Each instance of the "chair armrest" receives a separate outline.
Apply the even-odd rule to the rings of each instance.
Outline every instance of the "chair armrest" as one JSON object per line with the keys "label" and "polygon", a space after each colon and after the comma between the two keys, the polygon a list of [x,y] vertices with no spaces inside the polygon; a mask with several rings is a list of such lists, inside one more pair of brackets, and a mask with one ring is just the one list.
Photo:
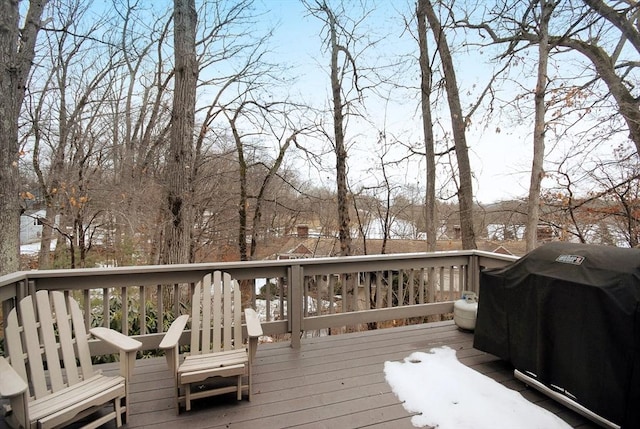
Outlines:
{"label": "chair armrest", "polygon": [[141,342],[109,328],[101,327],[97,327],[90,329],[92,335],[114,346],[123,351],[128,352],[136,351],[142,346]]}
{"label": "chair armrest", "polygon": [[28,385],[19,375],[4,357],[0,356],[0,397],[13,397],[24,393],[27,389]]}
{"label": "chair armrest", "polygon": [[178,344],[180,338],[188,321],[190,316],[185,314],[180,316],[174,320],[170,327],[167,331],[159,345],[159,348],[165,350],[175,348]]}
{"label": "chair armrest", "polygon": [[263,335],[263,332],[259,318],[259,317],[256,311],[250,308],[246,308],[244,311],[245,315],[245,319],[247,328],[247,333],[249,337],[258,337]]}

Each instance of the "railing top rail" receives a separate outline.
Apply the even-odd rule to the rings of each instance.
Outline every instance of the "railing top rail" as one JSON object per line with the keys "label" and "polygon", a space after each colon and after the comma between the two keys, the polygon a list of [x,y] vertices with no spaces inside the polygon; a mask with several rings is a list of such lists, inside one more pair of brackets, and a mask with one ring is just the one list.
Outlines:
{"label": "railing top rail", "polygon": [[20,271],[1,276],[0,277],[0,287],[14,284],[15,283],[26,279],[28,271]]}
{"label": "railing top rail", "polygon": [[64,289],[64,279],[76,282],[84,279],[89,280],[94,288],[108,287],[122,280],[127,284],[163,284],[197,281],[205,273],[214,270],[227,271],[235,275],[237,279],[284,276],[288,267],[295,265],[305,266],[340,265],[345,271],[352,265],[378,263],[386,265],[401,260],[409,263],[421,260],[476,256],[512,262],[517,257],[476,250],[463,250],[461,251],[448,251],[374,255],[362,255],[342,257],[329,257],[302,259],[247,261],[135,266],[100,268],[19,271],[0,277],[0,287],[14,284],[20,281],[36,280],[41,284],[45,281],[51,289]]}

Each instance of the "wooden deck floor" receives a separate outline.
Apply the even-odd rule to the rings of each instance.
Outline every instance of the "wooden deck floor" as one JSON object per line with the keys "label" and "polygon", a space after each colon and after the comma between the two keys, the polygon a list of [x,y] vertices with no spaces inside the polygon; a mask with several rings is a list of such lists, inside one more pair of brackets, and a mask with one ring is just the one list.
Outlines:
{"label": "wooden deck floor", "polygon": [[597,427],[591,422],[533,390],[513,378],[511,366],[495,357],[472,348],[472,335],[460,331],[450,322],[430,324],[303,340],[301,349],[293,351],[287,343],[260,344],[254,368],[254,394],[251,402],[235,400],[233,396],[201,400],[192,411],[176,415],[172,397],[172,383],[164,359],[139,360],[136,365],[132,388],[130,419],[126,428],[283,428],[287,427],[322,428],[413,428],[410,417],[384,380],[383,365],[385,361],[402,360],[414,351],[425,351],[445,344],[456,350],[458,358],[464,364],[523,394],[527,399],[557,414],[572,426],[584,429]]}

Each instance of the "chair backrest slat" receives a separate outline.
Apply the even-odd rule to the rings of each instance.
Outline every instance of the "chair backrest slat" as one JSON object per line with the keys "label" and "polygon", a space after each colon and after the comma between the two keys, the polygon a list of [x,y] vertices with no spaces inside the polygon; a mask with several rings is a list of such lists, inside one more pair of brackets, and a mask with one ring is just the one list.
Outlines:
{"label": "chair backrest slat", "polygon": [[5,331],[6,335],[5,341],[8,349],[10,362],[12,366],[23,380],[27,381],[28,379],[26,365],[26,350],[24,350],[21,338],[23,330],[18,321],[18,317],[16,307],[9,312],[7,319],[7,326]]}
{"label": "chair backrest slat", "polygon": [[44,290],[36,292],[36,299],[39,319],[42,336],[42,342],[44,345],[45,353],[51,386],[51,390],[54,392],[58,391],[66,387],[63,376],[60,364],[60,360],[54,327],[57,323],[52,316],[52,308],[48,292]]}
{"label": "chair backrest slat", "polygon": [[223,350],[232,350],[232,327],[233,323],[232,290],[231,278],[228,273],[224,273],[223,276],[223,314],[224,318],[223,325]]}
{"label": "chair backrest slat", "polygon": [[224,291],[222,283],[222,273],[216,270],[213,274],[213,283],[212,287],[213,291],[213,320],[210,329],[213,329],[213,351],[217,352],[221,351],[222,342],[221,327],[221,323],[223,323],[223,317],[221,304]]}
{"label": "chair backrest slat", "polygon": [[234,323],[233,321],[234,333],[234,340],[232,344],[232,348],[240,348],[244,347],[242,340],[242,300],[240,290],[239,283],[235,280],[231,280],[231,285],[230,290],[232,290],[233,298],[232,308]]}
{"label": "chair backrest slat", "polygon": [[49,393],[45,375],[41,349],[35,311],[32,296],[27,296],[19,302],[20,317],[24,331],[23,336],[23,340],[28,358],[28,367],[30,376],[33,386],[33,393],[36,399],[44,396]]}
{"label": "chair backrest slat", "polygon": [[67,378],[67,384],[72,385],[77,383],[81,380],[77,369],[75,357],[75,352],[73,344],[73,340],[70,316],[67,310],[65,300],[63,294],[52,294],[56,317],[63,362]]}
{"label": "chair backrest slat", "polygon": [[202,353],[209,353],[212,349],[212,330],[211,328],[214,324],[212,318],[211,297],[212,293],[211,274],[207,274],[201,281],[202,287],[202,312],[201,310],[202,318],[202,344],[201,349]]}
{"label": "chair backrest slat", "polygon": [[[75,341],[78,353],[78,358],[82,372],[82,380],[87,379],[93,376],[94,374],[88,340],[89,336],[86,330],[85,323],[82,313],[78,304],[70,295],[67,300],[72,322],[73,330],[75,337]],[[59,292],[53,292],[57,294]]]}
{"label": "chair backrest slat", "polygon": [[201,352],[200,339],[200,332],[202,328],[201,321],[200,311],[201,305],[201,282],[198,282],[195,286],[193,291],[192,298],[192,306],[191,329],[191,345],[190,354],[198,354]]}

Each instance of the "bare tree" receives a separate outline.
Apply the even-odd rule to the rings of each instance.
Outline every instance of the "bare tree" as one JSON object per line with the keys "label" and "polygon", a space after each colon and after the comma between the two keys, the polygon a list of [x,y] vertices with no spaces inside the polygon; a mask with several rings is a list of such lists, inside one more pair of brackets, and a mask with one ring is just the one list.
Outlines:
{"label": "bare tree", "polygon": [[[268,197],[271,185],[276,178],[283,164],[287,152],[292,145],[297,145],[297,138],[304,130],[300,128],[292,127],[289,123],[286,109],[287,103],[274,102],[266,104],[262,104],[248,100],[240,104],[234,112],[224,112],[229,124],[235,144],[238,167],[239,188],[238,211],[239,218],[238,239],[238,246],[241,260],[250,260],[256,257],[259,239],[263,228],[263,208]],[[253,138],[264,142],[270,140],[275,142],[276,152],[272,161],[267,161],[265,156],[260,159],[247,159],[245,151],[250,150],[255,153],[256,149],[249,141]],[[243,118],[249,124],[256,122],[252,128],[243,132],[239,126]],[[256,183],[254,192],[250,190],[250,174]],[[271,133],[262,133],[259,129],[269,129]],[[250,216],[250,207],[253,207],[253,212]],[[251,243],[247,250],[247,242]]]}
{"label": "bare tree", "polygon": [[[19,155],[18,136],[18,124],[20,112],[25,97],[26,83],[34,61],[36,39],[41,26],[41,20],[47,0],[30,1],[24,21],[20,19],[19,1],[1,1],[0,6],[0,53],[3,66],[0,72],[0,91],[3,95],[0,101],[0,222],[0,275],[16,271],[19,267],[19,244],[20,212],[18,159]],[[24,26],[20,29],[20,22],[24,22]]]}
{"label": "bare tree", "polygon": [[[640,33],[636,24],[639,18],[637,5],[633,2],[618,2],[613,6],[601,1],[585,0],[581,2],[556,2],[556,14],[554,21],[558,34],[549,34],[548,39],[549,45],[557,52],[567,56],[577,52],[589,61],[590,66],[585,67],[585,71],[591,73],[592,77],[588,80],[583,73],[575,92],[584,92],[593,88],[593,97],[597,100],[585,107],[585,111],[595,111],[597,106],[606,106],[608,111],[609,98],[613,99],[619,116],[626,126],[625,132],[636,148],[636,152],[640,154],[640,99],[630,77],[636,73],[638,65],[636,57],[640,50]],[[509,46],[508,52],[513,52],[519,44],[527,45],[540,43],[539,28],[514,16],[522,8],[513,8],[506,3],[497,9],[494,22],[469,23],[467,19],[458,22],[470,28],[480,30],[494,42]],[[603,82],[607,90],[603,92],[597,86]],[[611,121],[610,115],[604,115],[603,123]],[[537,2],[527,2],[526,8],[533,6]],[[609,43],[613,36],[617,38],[617,42]],[[513,26],[505,23],[520,23]],[[614,29],[619,32],[615,36]]]}
{"label": "bare tree", "polygon": [[600,77],[604,81],[613,97],[618,104],[619,112],[624,119],[629,131],[629,137],[635,144],[637,153],[640,154],[640,99],[630,91],[634,88],[627,83],[627,75],[638,66],[636,61],[621,60],[621,52],[625,44],[629,42],[637,54],[640,54],[640,32],[638,25],[640,18],[640,11],[636,2],[632,1],[626,1],[620,2],[613,7],[600,0],[583,0],[586,5],[600,17],[604,18],[620,31],[620,38],[615,48],[611,53],[607,53],[603,48],[597,45],[598,38],[591,38],[585,42],[576,38],[559,37],[554,39],[561,46],[569,47],[581,53],[591,61]]}
{"label": "bare tree", "polygon": [[[379,132],[377,146],[381,149],[377,156],[380,162],[373,168],[369,169],[373,176],[381,175],[377,183],[372,186],[363,186],[357,194],[353,196],[353,204],[358,227],[363,244],[363,252],[367,255],[367,239],[372,238],[378,238],[382,234],[381,254],[385,254],[388,241],[391,237],[391,230],[393,221],[392,202],[394,191],[398,187],[392,183],[389,170],[390,165],[386,159],[389,155],[391,148],[384,130]],[[375,229],[376,237],[370,237],[372,229],[378,223],[379,229]]]}
{"label": "bare tree", "polygon": [[445,86],[446,90],[458,169],[459,185],[457,190],[460,213],[460,223],[462,238],[462,245],[464,249],[473,249],[477,248],[474,229],[473,206],[473,191],[471,170],[466,139],[466,118],[463,114],[460,102],[458,83],[452,57],[444,30],[430,0],[425,0],[421,5],[434,37],[442,64]]}
{"label": "bare tree", "polygon": [[633,248],[640,248],[640,163],[637,157],[621,147],[615,151],[615,158],[611,165],[604,163],[598,166],[600,173],[597,178],[603,193],[601,206],[591,209],[606,215],[606,221],[600,223],[601,227],[616,239],[615,245],[627,245]]}
{"label": "bare tree", "polygon": [[[336,175],[339,235],[341,255],[346,256],[352,253],[351,222],[349,212],[347,173],[347,151],[345,137],[346,121],[352,101],[344,98],[351,88],[355,90],[357,97],[361,97],[361,89],[359,85],[359,69],[356,63],[356,54],[348,44],[356,39],[354,31],[347,29],[340,19],[348,19],[344,12],[337,13],[324,1],[316,1],[312,4],[305,3],[310,14],[324,22],[327,35],[327,46],[330,56],[330,75],[333,128],[332,142],[336,158]],[[348,85],[353,85],[350,89]]]}
{"label": "bare tree", "polygon": [[[42,269],[50,268],[50,248],[54,230],[60,234],[66,225],[59,228],[55,220],[66,214],[74,225],[71,233],[66,232],[60,236],[69,240],[71,266],[76,267],[74,248],[79,248],[82,266],[90,244],[85,243],[86,209],[88,172],[94,167],[93,153],[101,143],[91,136],[100,121],[105,95],[112,81],[109,75],[117,67],[110,56],[104,56],[105,62],[98,60],[103,47],[89,36],[99,28],[99,24],[89,24],[84,30],[79,24],[86,13],[86,5],[79,1],[72,1],[56,9],[51,22],[56,31],[47,31],[46,54],[39,65],[39,72],[32,77],[30,84],[30,104],[27,108],[32,144],[32,166],[38,181],[38,193],[45,202],[45,216],[39,220],[43,227],[38,266]],[[81,199],[83,210],[78,210]],[[84,195],[76,194],[84,189]],[[72,189],[73,194],[64,192]]]}
{"label": "bare tree", "polygon": [[194,0],[174,0],[174,38],[175,78],[170,145],[166,171],[168,180],[166,199],[168,218],[165,235],[164,263],[186,263],[194,260],[191,251],[191,233],[193,214],[191,186],[193,179],[193,134],[195,123],[196,86],[199,68],[196,59],[196,29],[197,17]]}
{"label": "bare tree", "polygon": [[257,244],[260,237],[260,232],[262,228],[263,218],[263,207],[267,198],[270,188],[281,168],[287,151],[293,142],[295,144],[298,137],[302,130],[297,129],[291,131],[288,135],[284,137],[284,141],[280,142],[276,158],[271,165],[264,164],[263,167],[267,170],[260,184],[259,189],[255,198],[254,211],[251,224],[251,244],[249,256],[251,260],[255,259],[257,252]]}
{"label": "bare tree", "polygon": [[546,108],[545,97],[548,77],[549,37],[549,22],[555,6],[554,1],[544,0],[539,0],[540,14],[538,52],[538,67],[534,101],[535,105],[534,131],[533,138],[533,156],[527,208],[526,243],[526,250],[531,251],[537,247],[537,230],[539,215],[541,184],[544,173],[543,163],[545,152],[545,129],[546,125],[545,118]]}
{"label": "bare tree", "polygon": [[[159,250],[163,229],[156,226],[163,223],[158,218],[163,207],[161,167],[170,129],[170,85],[174,76],[172,65],[164,55],[164,47],[168,42],[172,19],[170,10],[157,18],[149,18],[150,11],[143,9],[138,1],[127,1],[117,13],[118,19],[113,25],[122,30],[114,33],[109,55],[120,60],[119,67],[113,69],[111,73],[118,74],[112,92],[107,95],[111,102],[108,106],[109,118],[112,118],[109,131],[112,141],[112,187],[119,191],[110,208],[111,228],[114,232],[113,243],[116,258],[121,264],[131,257],[130,248],[142,249],[148,263],[159,263]],[[143,22],[148,31],[142,32],[138,31]],[[123,66],[127,72],[119,74]]]}
{"label": "bare tree", "polygon": [[418,0],[416,11],[419,51],[419,62],[421,74],[421,104],[423,133],[425,148],[426,172],[425,215],[425,230],[427,237],[427,251],[435,251],[437,238],[436,233],[436,173],[435,144],[431,111],[432,76],[432,72],[429,55],[427,37],[427,28],[425,14],[426,0]]}

